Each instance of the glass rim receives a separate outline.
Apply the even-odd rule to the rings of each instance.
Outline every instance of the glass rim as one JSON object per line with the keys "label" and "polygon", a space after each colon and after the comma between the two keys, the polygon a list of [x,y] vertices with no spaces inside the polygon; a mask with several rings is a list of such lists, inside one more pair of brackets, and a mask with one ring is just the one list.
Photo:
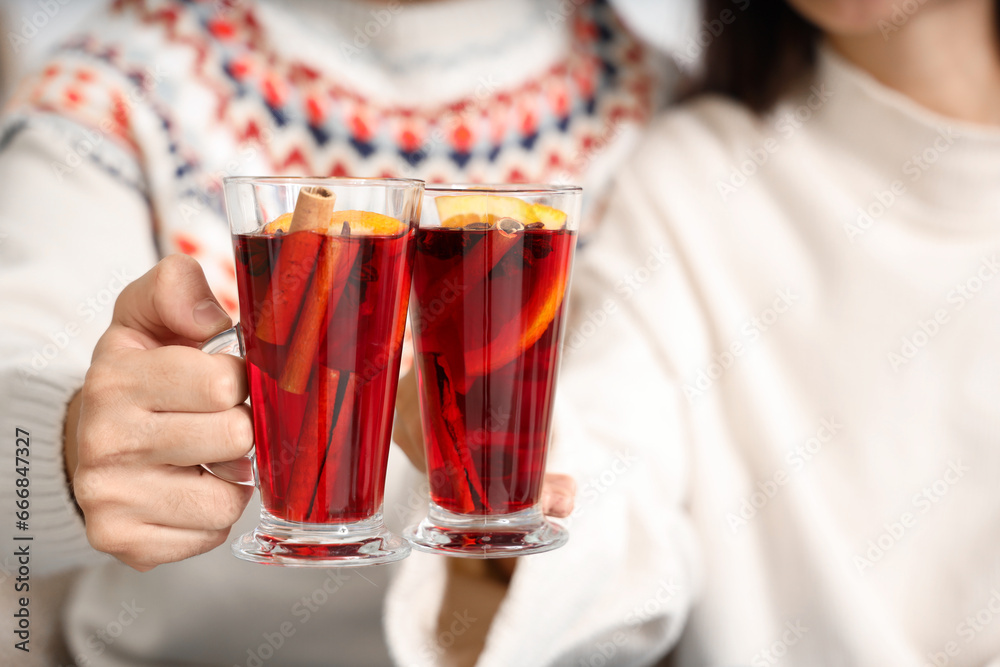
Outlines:
{"label": "glass rim", "polygon": [[535,183],[512,184],[508,183],[494,184],[472,183],[427,183],[424,189],[426,193],[446,194],[451,193],[467,193],[488,195],[492,194],[553,195],[582,193],[582,186],[570,185]]}
{"label": "glass rim", "polygon": [[405,187],[424,186],[424,181],[418,179],[377,177],[336,177],[306,176],[228,176],[223,178],[223,185],[253,184],[288,185],[325,185],[334,186],[338,185],[347,186],[381,186],[385,187],[392,186]]}

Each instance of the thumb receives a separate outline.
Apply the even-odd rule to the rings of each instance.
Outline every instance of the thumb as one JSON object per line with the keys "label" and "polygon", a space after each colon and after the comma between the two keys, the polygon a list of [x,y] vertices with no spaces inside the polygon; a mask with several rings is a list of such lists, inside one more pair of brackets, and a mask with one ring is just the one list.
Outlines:
{"label": "thumb", "polygon": [[116,301],[112,320],[114,324],[147,334],[161,343],[171,342],[179,338],[196,342],[203,341],[233,325],[231,319],[217,302],[197,261],[186,255],[175,254],[166,257],[146,273],[125,288]]}

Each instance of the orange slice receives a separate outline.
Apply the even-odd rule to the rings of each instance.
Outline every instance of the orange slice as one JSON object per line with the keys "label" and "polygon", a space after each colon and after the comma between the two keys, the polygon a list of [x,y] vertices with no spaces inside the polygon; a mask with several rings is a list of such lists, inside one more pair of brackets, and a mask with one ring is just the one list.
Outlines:
{"label": "orange slice", "polygon": [[538,221],[543,223],[545,229],[554,230],[560,230],[565,226],[567,218],[567,214],[559,209],[540,204],[535,204],[532,208],[532,222]]}
{"label": "orange slice", "polygon": [[[293,213],[285,214],[264,226],[264,232],[272,235],[280,231],[286,233],[264,304],[255,330],[258,338],[266,342],[282,345],[287,343],[313,274],[325,262],[331,265],[322,269],[328,273],[339,264],[345,264],[339,270],[349,269],[357,252],[357,244],[340,243],[333,245],[327,244],[327,257],[321,254],[325,237],[318,234],[301,232],[320,232],[328,237],[342,235],[344,223],[350,225],[350,236],[397,236],[406,229],[406,225],[392,217],[365,211],[347,210],[332,213],[327,223],[314,226],[302,225],[294,232],[289,231]],[[301,373],[295,377],[297,387],[303,390]],[[342,259],[337,253],[346,253]]]}
{"label": "orange slice", "polygon": [[442,195],[435,198],[435,203],[443,226],[451,228],[462,227],[473,222],[484,222],[491,225],[501,218],[511,218],[525,224],[532,215],[532,206],[520,199],[514,197],[487,195]]}
{"label": "orange slice", "polygon": [[[335,211],[327,223],[311,230],[319,231],[329,235],[340,235],[344,223],[350,224],[351,235],[388,236],[396,236],[405,229],[405,225],[396,218],[372,212],[355,210]],[[288,233],[290,229],[293,213],[285,213],[264,226],[263,233],[271,235],[281,232]]]}
{"label": "orange slice", "polygon": [[263,233],[267,235],[273,235],[279,232],[287,233],[289,231],[293,215],[292,213],[286,213],[266,224],[263,229]]}
{"label": "orange slice", "polygon": [[511,218],[527,226],[535,222],[542,222],[545,229],[558,230],[563,228],[567,219],[567,214],[560,210],[541,204],[530,204],[518,198],[495,195],[442,195],[434,199],[443,228],[461,228],[471,223],[484,222],[491,225],[503,218]]}
{"label": "orange slice", "polygon": [[465,355],[466,373],[470,378],[485,375],[512,362],[524,351],[534,345],[550,325],[563,301],[569,277],[569,271],[564,269],[547,289],[538,289],[523,307],[522,316],[507,323],[493,340],[482,348],[466,350]]}
{"label": "orange slice", "polygon": [[356,210],[335,211],[325,231],[328,234],[340,234],[344,223],[349,224],[351,235],[366,236],[395,236],[400,234],[406,229],[406,225],[396,218],[372,212]]}

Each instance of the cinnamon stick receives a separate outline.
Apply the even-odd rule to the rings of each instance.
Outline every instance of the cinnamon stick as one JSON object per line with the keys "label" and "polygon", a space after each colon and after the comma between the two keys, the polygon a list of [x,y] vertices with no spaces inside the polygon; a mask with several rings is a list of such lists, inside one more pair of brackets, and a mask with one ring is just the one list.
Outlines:
{"label": "cinnamon stick", "polygon": [[351,419],[349,413],[353,411],[353,373],[337,371],[321,365],[314,377],[304,413],[286,495],[286,505],[289,519],[295,521],[305,521],[315,514],[313,507],[321,475],[328,466],[327,460],[331,451],[340,452]]}
{"label": "cinnamon stick", "polygon": [[[349,494],[351,490],[348,486],[349,478],[340,479],[340,471],[343,463],[344,453],[349,449],[355,401],[357,394],[357,373],[342,370],[340,374],[343,391],[338,391],[339,404],[336,408],[331,419],[333,424],[322,460],[322,467],[316,478],[316,485],[308,518],[309,522],[327,522],[332,501],[339,482],[343,482],[341,491]],[[334,505],[333,509],[346,507],[346,503]]]}
{"label": "cinnamon stick", "polygon": [[316,269],[305,298],[286,356],[286,364],[278,383],[284,390],[298,394],[305,392],[330,315],[336,307],[346,287],[348,276],[357,256],[358,244],[351,242],[349,224],[344,222],[342,236],[325,236],[318,256]]}
{"label": "cinnamon stick", "polygon": [[336,199],[335,194],[323,187],[308,187],[300,190],[287,232],[274,268],[262,309],[255,329],[258,339],[277,345],[284,345],[287,341],[299,311],[322,244],[323,237],[316,234],[294,234],[306,230],[325,231],[333,212]]}
{"label": "cinnamon stick", "polygon": [[489,506],[484,489],[468,447],[464,416],[459,408],[455,387],[450,375],[447,363],[440,354],[428,355],[426,362],[431,365],[431,386],[426,388],[425,396],[430,404],[427,411],[437,446],[445,461],[446,475],[454,487],[456,499],[460,504],[462,513],[489,512]]}
{"label": "cinnamon stick", "polygon": [[325,230],[332,216],[337,196],[327,188],[320,186],[302,188],[298,195],[290,226],[289,233],[308,229],[321,231]]}

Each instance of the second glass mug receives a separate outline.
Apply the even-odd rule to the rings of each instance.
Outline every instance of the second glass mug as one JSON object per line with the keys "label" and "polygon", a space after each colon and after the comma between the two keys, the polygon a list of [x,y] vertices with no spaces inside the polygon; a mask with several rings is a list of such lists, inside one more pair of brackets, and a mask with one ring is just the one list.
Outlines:
{"label": "second glass mug", "polygon": [[582,194],[580,187],[548,185],[428,185],[417,237],[411,316],[430,496],[428,516],[404,533],[418,550],[471,558],[499,558],[545,552],[566,543],[566,530],[544,518],[539,501],[546,463],[569,284]]}
{"label": "second glass mug", "polygon": [[262,500],[259,526],[231,544],[238,558],[255,562],[298,566],[354,566],[391,562],[408,556],[409,543],[385,529],[382,512],[385,477],[415,243],[415,229],[420,216],[423,182],[409,179],[369,179],[238,177],[224,179],[226,209],[233,237],[241,313],[240,324],[204,344],[205,352],[238,354],[246,359],[256,448],[247,460],[206,465],[211,473],[235,483],[257,485]]}

